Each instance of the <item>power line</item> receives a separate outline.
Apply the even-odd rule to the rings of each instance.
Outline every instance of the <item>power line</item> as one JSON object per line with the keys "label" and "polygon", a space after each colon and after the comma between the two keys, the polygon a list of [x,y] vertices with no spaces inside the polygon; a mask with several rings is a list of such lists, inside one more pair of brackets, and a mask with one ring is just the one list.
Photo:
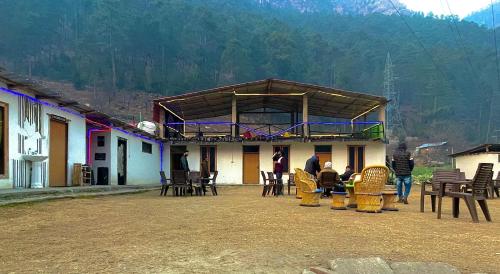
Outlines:
{"label": "power line", "polygon": [[[472,79],[476,79],[478,78],[478,74],[476,72],[469,56],[467,53],[462,33],[461,32],[456,21],[457,20],[452,20],[453,23],[455,27],[455,29],[458,35],[458,41],[460,45],[461,46],[467,62],[470,68],[474,78]],[[448,0],[445,0],[449,11],[450,15],[453,16],[453,12],[452,11]],[[477,85],[476,81],[473,81],[476,86],[478,86]],[[448,23],[449,25],[449,21],[447,19]]]}
{"label": "power line", "polygon": [[422,48],[427,56],[430,58],[432,63],[436,69],[441,75],[441,76],[449,82],[449,80],[445,73],[442,71],[432,56],[418,36],[406,20],[392,0],[388,0],[396,12],[410,31],[416,39],[419,44]]}

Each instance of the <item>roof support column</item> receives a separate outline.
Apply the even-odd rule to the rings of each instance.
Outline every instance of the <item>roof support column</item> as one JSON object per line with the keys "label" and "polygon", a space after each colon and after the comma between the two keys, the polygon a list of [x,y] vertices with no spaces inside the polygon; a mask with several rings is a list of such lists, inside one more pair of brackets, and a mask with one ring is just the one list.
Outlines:
{"label": "roof support column", "polygon": [[232,102],[231,123],[232,123],[231,127],[231,131],[232,137],[237,137],[238,133],[237,130],[237,126],[236,124],[238,119],[237,106],[237,100],[236,95],[233,95],[232,98]]}
{"label": "roof support column", "polygon": [[304,94],[303,97],[303,108],[302,112],[303,118],[302,116],[303,128],[303,136],[305,137],[309,137],[309,133],[308,116],[308,98],[307,94]]}
{"label": "roof support column", "polygon": [[382,124],[382,128],[381,126],[383,132],[382,135],[385,140],[386,124],[386,105],[382,105],[379,107],[378,118],[379,122],[383,123]]}

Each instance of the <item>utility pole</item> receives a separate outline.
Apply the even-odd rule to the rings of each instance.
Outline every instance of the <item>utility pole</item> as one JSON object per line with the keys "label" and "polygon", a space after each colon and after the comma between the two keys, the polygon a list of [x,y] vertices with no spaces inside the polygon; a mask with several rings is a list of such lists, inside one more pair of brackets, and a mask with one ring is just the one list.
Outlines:
{"label": "utility pole", "polygon": [[395,85],[394,66],[391,59],[390,53],[388,53],[386,58],[386,62],[384,72],[384,95],[389,102],[386,107],[386,128],[388,132],[388,135],[397,135],[404,138],[406,134],[406,132],[403,126],[402,121],[400,114],[400,109],[399,92],[395,90]]}

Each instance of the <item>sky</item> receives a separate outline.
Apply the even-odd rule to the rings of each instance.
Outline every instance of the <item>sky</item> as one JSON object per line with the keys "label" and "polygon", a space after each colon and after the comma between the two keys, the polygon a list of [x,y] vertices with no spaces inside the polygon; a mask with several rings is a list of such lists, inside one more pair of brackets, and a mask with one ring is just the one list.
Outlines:
{"label": "sky", "polygon": [[[411,10],[424,12],[424,14],[431,12],[437,15],[449,15],[450,13],[446,1],[449,3],[451,10],[453,14],[457,15],[461,18],[463,18],[475,11],[477,11],[489,6],[491,2],[488,0],[401,0],[399,1],[403,3]],[[492,2],[496,2],[495,0]]]}

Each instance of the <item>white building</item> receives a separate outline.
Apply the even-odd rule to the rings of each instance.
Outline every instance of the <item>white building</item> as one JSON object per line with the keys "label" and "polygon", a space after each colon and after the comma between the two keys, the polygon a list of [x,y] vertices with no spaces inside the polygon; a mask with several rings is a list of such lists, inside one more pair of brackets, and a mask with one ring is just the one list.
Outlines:
{"label": "white building", "polygon": [[179,158],[185,150],[189,151],[190,170],[199,170],[202,155],[208,156],[211,172],[219,171],[217,182],[223,184],[255,184],[262,183],[260,171],[273,171],[272,155],[275,151],[282,150],[287,160],[285,176],[295,168],[304,168],[306,160],[314,154],[318,155],[322,166],[325,161],[332,161],[334,168],[341,173],[348,164],[358,172],[367,165],[385,165],[386,149],[384,129],[386,99],[382,97],[287,81],[270,79],[163,98],[154,101],[154,120],[162,125],[161,136],[169,140],[169,160],[170,170],[180,169]]}
{"label": "white building", "polygon": [[473,178],[476,172],[479,163],[490,163],[494,164],[493,170],[494,172],[494,179],[500,170],[500,144],[484,144],[462,152],[456,153],[451,155],[454,159],[455,164],[455,168],[459,169],[463,172],[465,172],[466,178],[471,179]]}
{"label": "white building", "polygon": [[[14,80],[16,77],[0,69],[0,188],[60,187],[72,185],[74,164],[88,164],[94,168],[95,183],[97,181],[98,167],[108,168],[107,184],[146,184],[159,183],[159,172],[162,168],[163,148],[162,140],[125,123],[70,100],[66,100],[46,90],[20,80]],[[97,137],[103,135],[107,140],[104,146],[98,146]]]}

